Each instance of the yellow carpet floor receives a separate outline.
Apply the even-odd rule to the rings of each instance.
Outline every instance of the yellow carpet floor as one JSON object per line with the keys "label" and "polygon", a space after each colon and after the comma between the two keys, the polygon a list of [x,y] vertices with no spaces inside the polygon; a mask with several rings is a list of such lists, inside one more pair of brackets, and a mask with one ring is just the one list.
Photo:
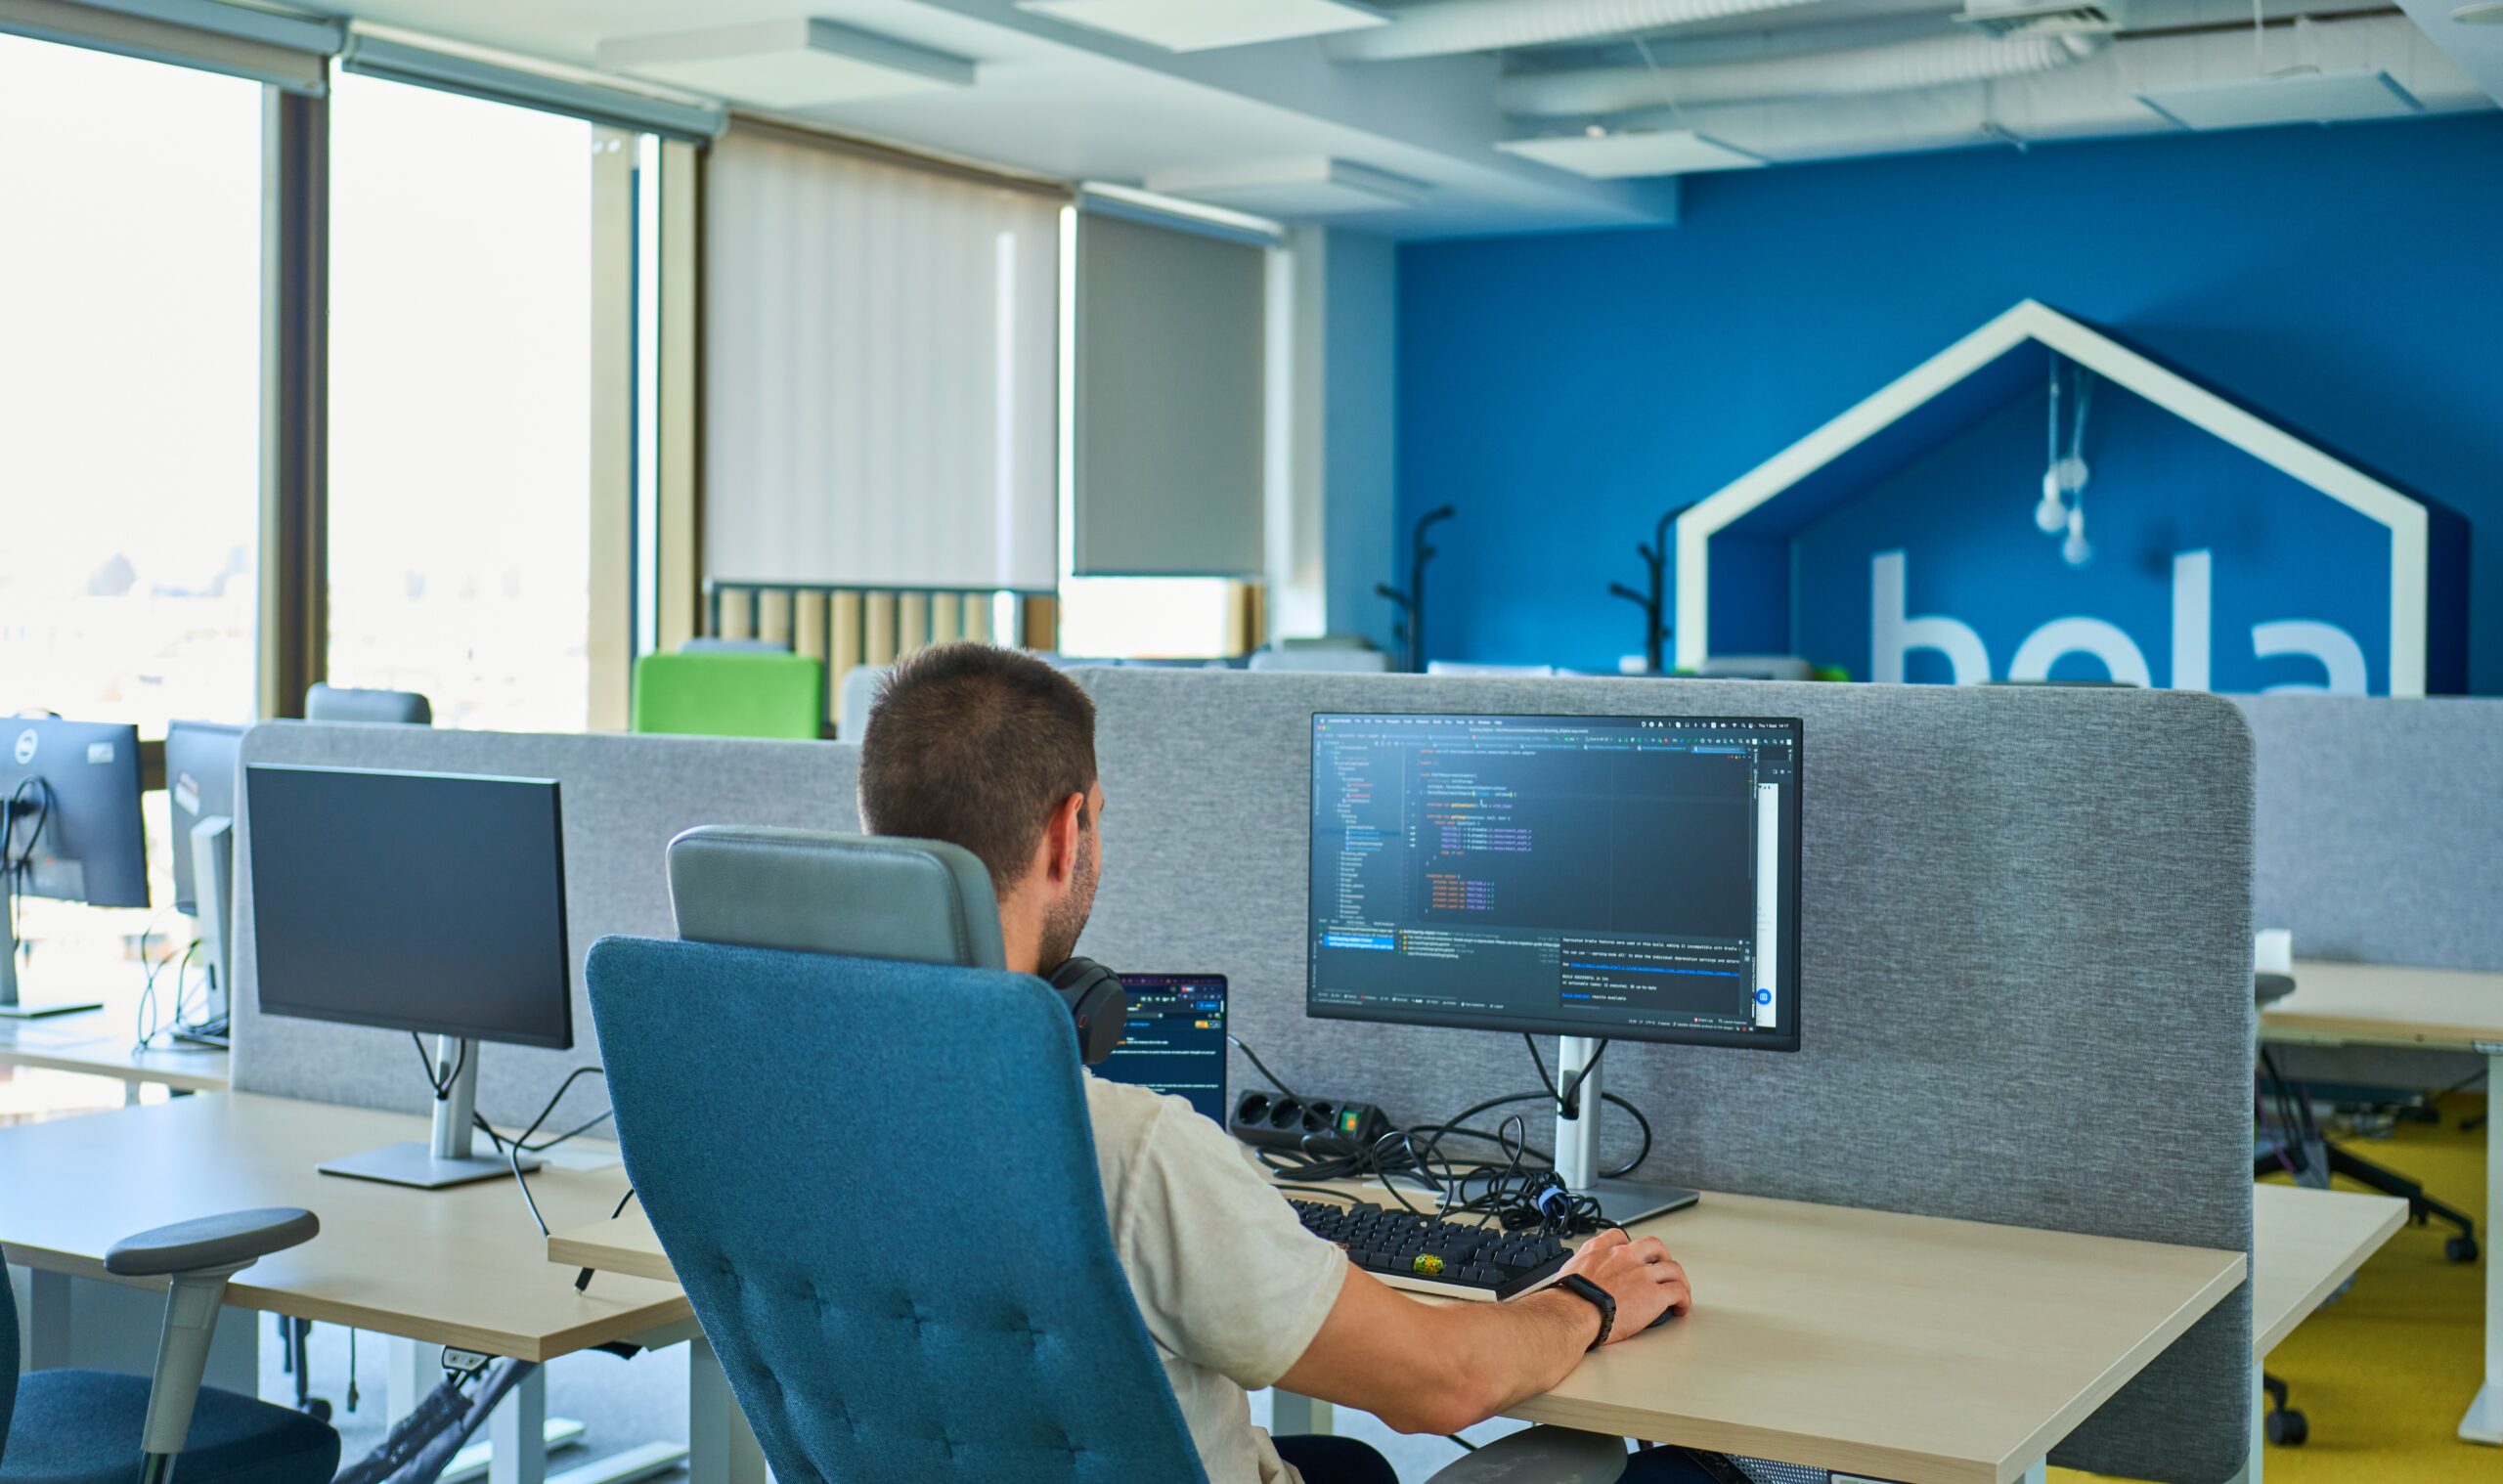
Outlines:
{"label": "yellow carpet floor", "polygon": [[[2267,1360],[2267,1371],[2291,1386],[2291,1404],[2309,1419],[2309,1441],[2299,1447],[2268,1447],[2263,1463],[2267,1484],[2496,1484],[2503,1479],[2503,1451],[2460,1441],[2455,1428],[2481,1379],[2482,1277],[2496,1238],[2485,1230],[2484,1131],[2461,1132],[2460,1120],[2484,1109],[2483,1097],[2458,1096],[2445,1101],[2439,1125],[2403,1123],[2390,1140],[2352,1140],[2353,1152],[2424,1183],[2429,1195],[2476,1218],[2483,1253],[2477,1264],[2451,1264],[2441,1250],[2451,1229],[2437,1224],[2404,1227],[2362,1267],[2349,1290],[2300,1326]],[[2053,1479],[2085,1480],[2093,1476],[2054,1469]]]}

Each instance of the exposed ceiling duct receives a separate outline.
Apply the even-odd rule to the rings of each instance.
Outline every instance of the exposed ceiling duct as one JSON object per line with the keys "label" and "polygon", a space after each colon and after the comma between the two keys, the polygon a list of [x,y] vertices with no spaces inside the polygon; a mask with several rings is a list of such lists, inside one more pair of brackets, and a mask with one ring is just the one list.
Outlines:
{"label": "exposed ceiling duct", "polygon": [[2081,34],[2003,40],[1960,33],[1841,51],[1654,67],[1621,66],[1513,74],[1500,81],[1496,98],[1503,112],[1522,117],[1578,117],[1611,115],[1644,109],[1687,107],[1762,100],[1841,97],[1939,87],[2045,72],[2075,65],[2102,49],[2104,37]]}
{"label": "exposed ceiling duct", "polygon": [[1420,0],[1397,8],[1388,23],[1335,35],[1326,42],[1329,55],[1341,61],[1390,61],[1546,45],[1631,34],[1726,18],[1791,8],[1815,0]]}
{"label": "exposed ceiling duct", "polygon": [[1720,104],[1622,116],[1622,127],[1695,130],[1731,148],[1777,163],[1954,148],[2187,131],[2141,99],[2140,93],[2307,65],[2327,71],[2378,67],[2431,114],[2491,108],[2476,81],[2437,49],[2403,17],[2374,15],[2311,25],[2306,39],[2272,30],[2269,56],[2255,64],[2250,31],[2122,39],[2086,65],[1991,83],[1822,99]]}

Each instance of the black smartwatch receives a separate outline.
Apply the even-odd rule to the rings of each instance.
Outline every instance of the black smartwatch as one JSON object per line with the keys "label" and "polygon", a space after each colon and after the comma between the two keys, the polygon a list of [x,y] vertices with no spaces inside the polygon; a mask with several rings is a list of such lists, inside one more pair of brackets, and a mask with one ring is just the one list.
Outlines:
{"label": "black smartwatch", "polygon": [[1601,1286],[1579,1274],[1566,1274],[1558,1281],[1557,1287],[1588,1301],[1598,1309],[1601,1317],[1599,1333],[1588,1348],[1595,1351],[1607,1341],[1611,1332],[1615,1316],[1615,1301]]}

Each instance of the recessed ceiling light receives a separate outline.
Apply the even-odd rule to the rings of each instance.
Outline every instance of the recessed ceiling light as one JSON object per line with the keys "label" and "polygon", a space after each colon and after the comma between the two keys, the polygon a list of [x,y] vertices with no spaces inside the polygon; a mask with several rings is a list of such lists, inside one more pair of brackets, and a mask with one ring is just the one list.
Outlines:
{"label": "recessed ceiling light", "polygon": [[1298,218],[1399,209],[1419,203],[1431,190],[1426,183],[1343,159],[1309,157],[1175,170],[1149,176],[1146,183],[1149,190],[1273,217]]}
{"label": "recessed ceiling light", "polygon": [[1767,163],[1765,158],[1690,130],[1567,135],[1498,142],[1497,150],[1592,178],[1606,179],[1647,177],[1759,167]]}
{"label": "recessed ceiling light", "polygon": [[2187,128],[2209,130],[2311,122],[2320,123],[2411,115],[2423,111],[2422,104],[2385,71],[2305,72],[2261,76],[2141,91],[2137,96],[2143,104]]}
{"label": "recessed ceiling light", "polygon": [[1016,0],[1019,9],[1084,27],[1109,32],[1175,52],[1190,52],[1322,35],[1383,24],[1390,17],[1357,0]]}
{"label": "recessed ceiling light", "polygon": [[2451,21],[2463,24],[2486,24],[2503,25],[2503,0],[2479,0],[2479,2],[2461,6],[2451,12]]}
{"label": "recessed ceiling light", "polygon": [[802,18],[600,42],[595,55],[600,67],[768,109],[793,109],[972,84],[977,76],[975,62],[824,20]]}

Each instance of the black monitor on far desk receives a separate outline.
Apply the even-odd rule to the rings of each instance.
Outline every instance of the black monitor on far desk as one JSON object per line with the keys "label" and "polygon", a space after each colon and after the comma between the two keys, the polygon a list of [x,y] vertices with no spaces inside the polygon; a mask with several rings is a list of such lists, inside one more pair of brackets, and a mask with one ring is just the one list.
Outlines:
{"label": "black monitor on far desk", "polygon": [[437,1035],[431,1142],[394,1146],[323,1165],[323,1172],[432,1189],[509,1173],[516,1162],[472,1154],[480,1041],[495,1041],[563,1050],[572,1047],[572,1001],[558,788],[556,781],[252,764],[246,772],[259,1007],[267,1014]]}
{"label": "black monitor on far desk", "polygon": [[23,897],[38,896],[110,907],[149,906],[137,729],[128,723],[93,723],[46,718],[0,720],[0,895],[5,895],[5,916],[0,918],[0,1016],[22,1018],[98,1008],[94,1001],[26,1005],[19,998],[18,908]]}
{"label": "black monitor on far desk", "polygon": [[1691,1202],[1693,1194],[1603,1181],[1595,1173],[1599,1049],[1617,1039],[1791,1051],[1799,1048],[1800,722],[1797,719],[1316,714],[1312,723],[1307,1013],[1313,1017],[1560,1035],[1559,1084],[1578,1089],[1579,1117],[1559,1117],[1557,1170],[1568,1186],[1596,1196],[1616,1222]]}

